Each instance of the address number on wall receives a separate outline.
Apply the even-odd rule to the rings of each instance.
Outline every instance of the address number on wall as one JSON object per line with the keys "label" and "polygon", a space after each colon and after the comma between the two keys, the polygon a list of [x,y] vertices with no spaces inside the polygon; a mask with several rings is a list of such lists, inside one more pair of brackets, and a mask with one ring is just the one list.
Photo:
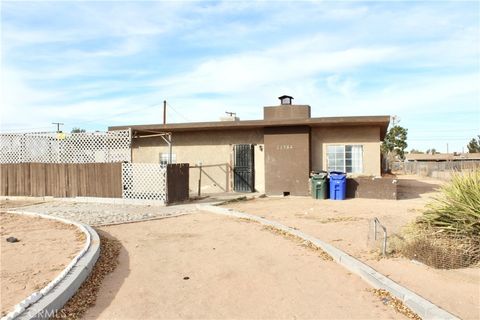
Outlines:
{"label": "address number on wall", "polygon": [[277,145],[277,150],[287,150],[294,149],[294,146],[292,145]]}

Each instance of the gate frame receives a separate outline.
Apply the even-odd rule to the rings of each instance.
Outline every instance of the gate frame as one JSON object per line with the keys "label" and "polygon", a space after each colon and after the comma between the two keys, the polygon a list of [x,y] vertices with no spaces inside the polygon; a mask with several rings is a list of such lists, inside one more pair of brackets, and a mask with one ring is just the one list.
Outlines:
{"label": "gate frame", "polygon": [[[255,192],[255,144],[241,143],[237,144],[234,144],[233,147],[233,169],[232,167],[233,177],[232,182],[233,186],[232,191],[235,192]],[[250,158],[251,156],[249,167],[250,165],[251,175],[251,182],[250,191],[242,191],[236,190],[236,184],[235,182],[237,174],[236,173],[236,147],[239,146],[249,146],[250,150]]]}

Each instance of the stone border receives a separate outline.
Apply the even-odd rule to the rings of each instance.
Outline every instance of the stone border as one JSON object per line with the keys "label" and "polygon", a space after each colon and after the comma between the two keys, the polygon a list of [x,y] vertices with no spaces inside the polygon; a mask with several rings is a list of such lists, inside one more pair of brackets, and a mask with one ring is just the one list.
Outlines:
{"label": "stone border", "polygon": [[91,197],[80,197],[58,198],[50,196],[39,197],[17,196],[0,196],[0,200],[26,201],[33,200],[48,202],[57,201],[71,202],[88,203],[96,203],[113,204],[136,205],[149,205],[166,206],[166,203],[162,200],[149,200],[135,199],[113,198]]}
{"label": "stone border", "polygon": [[436,305],[378,272],[371,267],[333,246],[316,238],[294,229],[273,221],[250,214],[239,212],[232,209],[228,209],[210,205],[202,205],[196,205],[199,210],[207,211],[212,213],[253,220],[265,225],[270,226],[306,240],[327,253],[338,263],[351,272],[356,274],[374,288],[386,290],[395,297],[399,299],[409,308],[423,319],[459,319],[458,317],[442,309]]}
{"label": "stone border", "polygon": [[0,320],[27,319],[48,319],[55,315],[76,292],[92,270],[100,254],[100,240],[98,235],[94,229],[87,225],[61,218],[43,214],[21,211],[5,211],[8,213],[17,214],[54,220],[67,224],[74,225],[84,233],[86,237],[86,242],[83,249],[77,255],[58,276],[38,292],[35,292],[15,306],[13,310]]}

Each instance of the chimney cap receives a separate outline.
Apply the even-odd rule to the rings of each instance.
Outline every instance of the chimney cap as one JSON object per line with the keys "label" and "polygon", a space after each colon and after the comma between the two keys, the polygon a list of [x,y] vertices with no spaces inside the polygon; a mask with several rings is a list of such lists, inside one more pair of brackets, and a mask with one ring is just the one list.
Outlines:
{"label": "chimney cap", "polygon": [[285,95],[283,95],[277,98],[280,99],[281,103],[281,105],[291,105],[294,98],[291,96]]}

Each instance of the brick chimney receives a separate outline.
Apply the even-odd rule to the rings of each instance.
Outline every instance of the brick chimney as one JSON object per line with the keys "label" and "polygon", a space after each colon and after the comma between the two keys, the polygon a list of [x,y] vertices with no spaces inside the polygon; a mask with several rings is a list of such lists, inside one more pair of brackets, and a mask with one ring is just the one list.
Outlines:
{"label": "brick chimney", "polygon": [[276,106],[264,106],[264,120],[277,120],[300,119],[309,119],[311,116],[311,109],[309,105],[296,105],[292,104],[293,97],[286,95],[284,95],[277,98],[280,100],[280,105]]}

